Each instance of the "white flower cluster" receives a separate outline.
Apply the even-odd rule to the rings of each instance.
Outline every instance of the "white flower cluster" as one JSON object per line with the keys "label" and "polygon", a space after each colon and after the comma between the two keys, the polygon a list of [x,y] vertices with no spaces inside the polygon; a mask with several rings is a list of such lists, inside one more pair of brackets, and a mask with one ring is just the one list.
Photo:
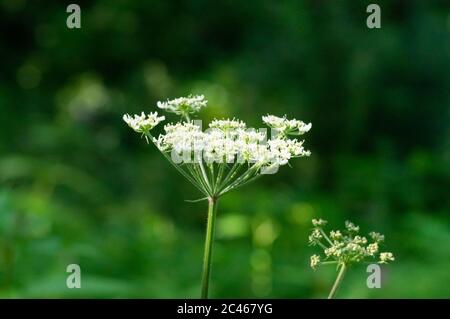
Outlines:
{"label": "white flower cluster", "polygon": [[159,101],[157,104],[158,108],[162,109],[168,112],[174,113],[178,115],[187,116],[190,114],[199,112],[202,108],[207,106],[207,101],[203,95],[190,95],[186,97],[180,97],[172,100],[168,100],[163,102]]}
{"label": "white flower cluster", "polygon": [[390,252],[382,252],[384,253],[380,253],[380,263],[387,263],[391,261],[394,261],[395,259],[392,253]]}
{"label": "white flower cluster", "polygon": [[158,116],[158,112],[152,112],[146,115],[143,111],[140,116],[136,114],[132,116],[125,114],[122,119],[135,131],[139,133],[147,133],[162,121],[166,120],[164,116]]}
{"label": "white flower cluster", "polygon": [[210,128],[214,129],[218,129],[226,132],[239,130],[243,130],[246,128],[246,124],[242,121],[234,119],[230,120],[230,119],[219,120],[215,119],[209,125]]}
{"label": "white flower cluster", "polygon": [[262,117],[263,122],[273,129],[277,130],[282,136],[293,135],[301,135],[307,132],[311,129],[312,125],[311,123],[307,124],[302,121],[294,119],[288,120],[286,116],[282,117],[278,117],[273,115],[268,115]]}
{"label": "white flower cluster", "polygon": [[264,116],[263,121],[271,127],[282,130],[282,133],[267,141],[266,129],[262,132],[247,127],[246,123],[237,119],[216,119],[211,122],[207,130],[203,131],[197,123],[189,119],[189,114],[196,113],[208,103],[203,96],[194,96],[182,97],[157,104],[159,108],[182,116],[184,120],[173,124],[165,124],[163,133],[155,138],[149,131],[165,118],[154,113],[131,116],[125,114],[124,119],[136,132],[144,133],[145,138],[151,140],[176,169],[207,196],[219,196],[232,189],[247,183],[265,172],[265,168],[271,169],[288,164],[291,159],[310,155],[309,151],[304,149],[303,142],[288,135],[300,135],[308,131],[312,126],[295,119],[290,120],[285,117],[281,118],[272,115]]}
{"label": "white flower cluster", "polygon": [[295,139],[283,139],[279,138],[270,140],[265,143],[266,135],[261,132],[246,128],[246,124],[243,121],[226,119],[227,120],[215,120],[210,123],[209,129],[203,132],[200,127],[191,122],[185,122],[173,124],[167,124],[164,128],[166,134],[161,134],[158,138],[154,140],[160,151],[169,152],[175,151],[176,155],[183,158],[185,162],[191,161],[195,158],[199,159],[203,158],[207,163],[224,163],[245,162],[258,164],[259,167],[275,164],[280,166],[286,165],[291,158],[309,156],[310,152],[304,149],[303,142]]}
{"label": "white flower cluster", "polygon": [[[349,221],[345,221],[345,231],[333,230],[327,235],[323,228],[327,221],[313,219],[312,223],[314,227],[309,238],[310,245],[318,245],[323,249],[325,257],[324,262],[332,263],[336,263],[340,265],[362,262],[369,258],[377,258],[378,253],[378,263],[387,263],[396,260],[391,252],[379,252],[379,245],[384,240],[384,236],[375,232],[368,233],[372,240],[370,243],[366,237],[358,235],[359,227]],[[315,270],[320,263],[320,256],[314,254],[311,258],[311,267]]]}
{"label": "white flower cluster", "polygon": [[310,265],[313,269],[317,269],[316,268],[320,263],[320,256],[318,255],[312,255],[310,258]]}

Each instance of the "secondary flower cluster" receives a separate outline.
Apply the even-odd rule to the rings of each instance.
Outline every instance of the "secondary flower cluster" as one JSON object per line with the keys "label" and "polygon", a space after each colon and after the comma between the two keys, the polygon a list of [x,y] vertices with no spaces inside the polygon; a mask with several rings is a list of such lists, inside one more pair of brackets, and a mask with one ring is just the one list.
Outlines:
{"label": "secondary flower cluster", "polygon": [[244,121],[236,119],[217,119],[212,121],[204,132],[198,122],[190,119],[189,115],[197,112],[208,104],[202,95],[201,95],[184,97],[157,103],[158,107],[166,111],[180,115],[185,120],[175,123],[169,123],[164,126],[164,132],[155,138],[149,131],[164,119],[155,112],[147,115],[124,116],[124,120],[136,132],[143,133],[147,140],[151,140],[170,162],[175,165],[177,169],[207,196],[217,196],[252,180],[259,175],[263,169],[286,165],[293,158],[309,156],[310,152],[304,149],[303,142],[288,135],[301,135],[310,130],[311,125],[295,119],[290,120],[285,117],[277,117],[273,115],[263,116],[263,122],[277,132],[276,136],[268,141],[266,132],[249,128]]}
{"label": "secondary flower cluster", "polygon": [[286,116],[282,117],[278,117],[273,115],[268,115],[262,117],[263,122],[273,129],[277,131],[277,133],[283,136],[294,135],[301,135],[307,132],[311,129],[312,125],[311,123],[307,124],[302,121],[294,119],[290,120],[286,118]]}
{"label": "secondary flower cluster", "polygon": [[379,246],[384,240],[384,235],[374,232],[369,233],[370,240],[363,236],[358,235],[359,231],[359,227],[349,221],[345,221],[345,230],[331,230],[328,235],[323,228],[327,223],[325,220],[319,219],[320,220],[313,219],[312,223],[314,227],[309,238],[309,244],[319,246],[323,249],[325,257],[323,262],[319,255],[312,255],[310,261],[310,265],[315,270],[319,264],[336,263],[340,265],[347,265],[365,261],[369,259],[378,259],[378,263],[382,264],[396,260],[391,252],[379,252]]}
{"label": "secondary flower cluster", "polygon": [[200,111],[200,109],[207,106],[207,102],[203,95],[196,95],[194,96],[190,95],[187,97],[182,97],[171,100],[168,100],[164,102],[159,101],[157,104],[158,108],[178,115],[187,116],[190,114],[196,113]]}
{"label": "secondary flower cluster", "polygon": [[128,114],[123,115],[123,119],[128,125],[130,127],[134,130],[139,133],[147,133],[162,121],[166,120],[164,116],[158,116],[157,112],[152,112],[147,115],[142,111],[141,115],[137,115],[131,116]]}

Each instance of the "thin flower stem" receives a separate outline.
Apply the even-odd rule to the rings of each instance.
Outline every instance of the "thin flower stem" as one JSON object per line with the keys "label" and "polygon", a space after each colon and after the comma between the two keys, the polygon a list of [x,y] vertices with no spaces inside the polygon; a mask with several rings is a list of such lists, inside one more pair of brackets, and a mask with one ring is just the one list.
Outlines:
{"label": "thin flower stem", "polygon": [[324,237],[328,242],[331,246],[333,246],[333,242],[331,240],[323,230],[322,228],[319,228],[320,231]]}
{"label": "thin flower stem", "polygon": [[335,261],[325,261],[320,263],[322,265],[324,265],[336,264],[339,262]]}
{"label": "thin flower stem", "polygon": [[226,185],[230,179],[230,178],[234,177],[234,173],[243,165],[240,163],[239,163],[236,161],[229,171],[225,178],[220,184],[218,189],[221,190],[222,190],[222,188],[226,186]]}
{"label": "thin flower stem", "polygon": [[203,164],[203,160],[201,160],[200,159],[199,164],[203,178],[204,179],[210,193],[211,195],[212,193],[212,187],[209,181],[209,179]]}
{"label": "thin flower stem", "polygon": [[319,244],[319,246],[321,246],[324,250],[329,248],[327,247],[319,240],[318,239],[317,244]]}
{"label": "thin flower stem", "polygon": [[258,168],[255,163],[255,165],[253,166],[249,169],[242,175],[237,178],[221,191],[221,194],[223,194],[232,189],[240,185],[241,182],[244,183],[246,179],[250,177]]}
{"label": "thin flower stem", "polygon": [[[257,174],[250,177],[246,177],[247,179],[235,185],[232,185],[231,188],[227,189],[227,192],[237,188],[245,185],[249,183],[254,181],[262,176],[262,174],[258,174],[257,170],[256,173]],[[221,195],[224,193],[220,193]]]}
{"label": "thin flower stem", "polygon": [[206,186],[203,183],[203,181],[201,177],[193,167],[189,164],[185,164],[187,169],[194,180],[198,183],[199,187],[203,189],[203,191],[201,191],[205,194],[208,194]]}
{"label": "thin flower stem", "polygon": [[336,293],[336,292],[342,281],[347,267],[346,267],[345,263],[342,263],[337,277],[329,294],[328,299],[332,299]]}
{"label": "thin flower stem", "polygon": [[224,171],[227,166],[228,165],[224,162],[225,163],[220,163],[218,164],[219,166],[217,177],[215,183],[215,190],[213,191],[217,192],[221,183],[223,176]]}
{"label": "thin flower stem", "polygon": [[215,177],[214,166],[214,162],[212,162],[207,164],[208,167],[210,172],[210,183],[212,190],[212,194],[214,194],[215,184]]}
{"label": "thin flower stem", "polygon": [[207,196],[211,196],[211,192],[202,172],[200,168],[200,162],[193,164],[193,171],[195,171],[197,177],[205,191],[207,195]]}
{"label": "thin flower stem", "polygon": [[208,298],[208,294],[210,274],[211,270],[212,249],[214,238],[214,228],[217,209],[217,204],[218,198],[210,197],[208,199],[208,212],[206,234],[204,253],[202,279],[201,298],[206,299]]}

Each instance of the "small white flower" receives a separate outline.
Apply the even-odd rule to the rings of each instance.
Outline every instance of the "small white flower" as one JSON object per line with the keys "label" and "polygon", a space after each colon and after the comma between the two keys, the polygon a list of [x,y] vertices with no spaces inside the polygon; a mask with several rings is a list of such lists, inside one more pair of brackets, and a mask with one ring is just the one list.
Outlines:
{"label": "small white flower", "polygon": [[349,221],[346,221],[345,224],[345,226],[349,232],[355,232],[355,233],[359,232],[359,226],[354,226],[356,225]]}
{"label": "small white flower", "polygon": [[141,133],[147,133],[162,121],[166,119],[163,115],[159,117],[157,112],[153,112],[146,115],[143,111],[140,116],[136,114],[132,116],[125,114],[122,119],[135,131]]}
{"label": "small white flower", "polygon": [[327,221],[326,221],[322,219],[312,219],[312,222],[313,226],[318,227],[319,227],[323,226],[327,224]]}
{"label": "small white flower", "polygon": [[323,237],[319,229],[314,229],[309,237],[309,241],[311,245],[314,245],[318,243]]}
{"label": "small white flower", "polygon": [[233,119],[234,120],[227,119],[223,120],[219,120],[215,119],[209,125],[210,128],[214,128],[219,129],[225,131],[235,131],[239,129],[244,129],[246,128],[246,124],[242,121]]}
{"label": "small white flower", "polygon": [[353,242],[349,242],[345,248],[346,250],[354,252],[358,251],[362,248],[361,247],[360,245]]}
{"label": "small white flower", "polygon": [[319,265],[320,261],[320,256],[316,255],[312,255],[310,258],[310,265],[314,270]]}
{"label": "small white flower", "polygon": [[288,120],[286,116],[282,117],[278,117],[273,115],[268,115],[262,117],[263,122],[270,127],[276,130],[280,133],[282,138],[288,135],[301,135],[307,132],[311,129],[312,123],[306,124],[302,121],[294,119]]}
{"label": "small white flower", "polygon": [[342,233],[338,230],[336,231],[331,231],[330,234],[331,239],[336,240],[340,240],[342,237]]}
{"label": "small white flower", "polygon": [[270,149],[271,162],[278,165],[283,166],[281,165],[286,165],[290,159],[292,154],[286,141],[287,140],[279,139],[268,140],[269,151]]}
{"label": "small white flower", "polygon": [[288,124],[287,127],[291,130],[293,131],[296,130],[298,131],[298,135],[301,135],[307,132],[311,129],[312,125],[313,124],[309,123],[307,124],[302,121],[294,119],[292,120],[288,120]]}
{"label": "small white flower", "polygon": [[207,106],[207,100],[205,100],[204,95],[190,95],[187,97],[180,97],[172,100],[168,100],[163,102],[158,100],[157,104],[158,108],[162,109],[168,112],[174,113],[178,115],[183,115],[185,116],[192,113],[196,113],[200,111],[200,109]]}
{"label": "small white flower", "polygon": [[378,243],[374,242],[376,243],[372,243],[367,246],[366,250],[368,255],[371,256],[372,256],[378,252],[379,246],[378,248]]}
{"label": "small white flower", "polygon": [[380,259],[379,263],[384,264],[388,263],[389,261],[393,261],[395,260],[394,255],[390,252],[383,252],[381,253],[380,254]]}
{"label": "small white flower", "polygon": [[384,235],[381,234],[376,232],[370,232],[369,234],[374,241],[376,242],[380,242],[384,241]]}
{"label": "small white flower", "polygon": [[325,255],[328,257],[334,256],[335,257],[339,258],[342,254],[342,249],[341,249],[343,245],[340,243],[335,243],[335,244],[328,248],[324,250]]}
{"label": "small white flower", "polygon": [[367,243],[367,239],[364,237],[359,236],[355,236],[353,240],[354,243],[361,245],[365,245]]}
{"label": "small white flower", "polygon": [[272,115],[268,115],[262,117],[263,122],[269,126],[269,127],[279,129],[281,130],[286,128],[287,124],[287,121],[285,117],[283,117],[283,118]]}

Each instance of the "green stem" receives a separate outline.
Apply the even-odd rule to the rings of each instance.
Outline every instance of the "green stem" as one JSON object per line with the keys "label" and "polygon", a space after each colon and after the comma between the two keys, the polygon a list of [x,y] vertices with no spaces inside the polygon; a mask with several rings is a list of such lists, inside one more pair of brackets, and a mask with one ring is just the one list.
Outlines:
{"label": "green stem", "polygon": [[230,179],[234,178],[234,175],[236,172],[242,165],[236,161],[233,165],[228,172],[226,176],[221,182],[219,185],[218,189],[219,193],[227,184]]}
{"label": "green stem", "polygon": [[208,294],[210,274],[211,267],[212,253],[212,249],[214,237],[214,227],[216,215],[218,198],[212,197],[208,197],[208,212],[206,234],[203,264],[202,283],[201,298],[206,299],[208,298]]}
{"label": "green stem", "polygon": [[334,296],[343,279],[346,270],[346,266],[344,263],[342,264],[337,277],[329,294],[328,299],[332,299]]}
{"label": "green stem", "polygon": [[251,166],[247,171],[233,181],[230,181],[230,184],[223,189],[221,190],[220,194],[223,194],[234,188],[240,184],[241,183],[245,182],[245,179],[249,178],[251,175],[252,174],[256,172],[258,168],[255,163],[255,165]]}
{"label": "green stem", "polygon": [[319,228],[320,231],[323,236],[330,245],[333,246],[333,242],[331,240],[323,230],[322,228]]}
{"label": "green stem", "polygon": [[210,195],[211,194],[212,196],[213,189],[212,191],[212,186],[210,184],[209,179],[203,164],[203,160],[200,160],[199,163],[200,170],[206,185],[208,189]]}

